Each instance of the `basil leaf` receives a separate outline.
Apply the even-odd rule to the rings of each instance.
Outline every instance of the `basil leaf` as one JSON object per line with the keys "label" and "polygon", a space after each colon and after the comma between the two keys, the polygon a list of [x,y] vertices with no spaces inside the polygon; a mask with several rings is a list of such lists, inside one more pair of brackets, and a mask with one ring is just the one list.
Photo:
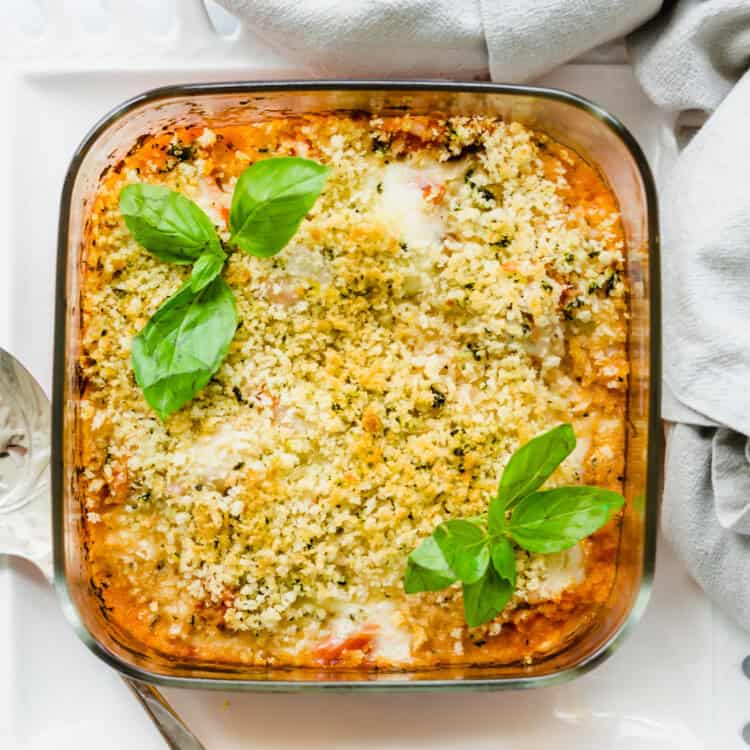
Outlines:
{"label": "basil leaf", "polygon": [[234,189],[229,219],[232,236],[231,241],[249,254],[262,257],[268,257],[276,254],[287,244],[312,206],[322,190],[330,170],[317,162],[295,157],[279,157],[257,162],[246,169],[240,177]]}
{"label": "basil leaf", "polygon": [[510,508],[522,498],[539,488],[549,477],[559,465],[575,448],[576,440],[572,425],[562,424],[533,439],[515,451],[505,468],[500,482],[497,499],[504,509]]}
{"label": "basil leaf", "polygon": [[443,555],[449,567],[463,583],[473,583],[480,579],[486,570],[489,564],[490,555],[487,537],[483,529],[470,521],[458,519],[444,522],[437,527],[433,535],[436,543]]}
{"label": "basil leaf", "polygon": [[190,284],[193,292],[199,292],[220,274],[226,260],[226,255],[223,251],[212,249],[202,254],[196,261],[192,270]]}
{"label": "basil leaf", "polygon": [[161,260],[178,264],[189,264],[198,258],[205,250],[212,248],[221,251],[220,244],[213,224],[207,215],[193,202],[181,194],[161,186],[140,183],[125,186],[120,193],[119,207],[128,228],[138,243]]}
{"label": "basil leaf", "polygon": [[522,547],[530,551],[548,554],[569,548],[604,525],[609,518],[611,511],[622,507],[625,498],[615,492],[590,486],[573,486],[553,489],[534,493],[523,498],[514,509],[509,528],[512,538]]}
{"label": "basil leaf", "polygon": [[491,550],[491,558],[494,568],[498,575],[510,583],[514,590],[516,583],[516,561],[515,554],[512,543],[505,537],[501,537],[492,543]]}
{"label": "basil leaf", "polygon": [[442,590],[456,581],[456,576],[449,567],[433,536],[429,536],[409,555],[407,562],[407,568],[404,578],[404,589],[407,594],[418,593],[424,591],[435,591]]}
{"label": "basil leaf", "polygon": [[464,616],[467,623],[470,627],[475,627],[490,621],[500,613],[512,597],[514,588],[509,582],[498,575],[493,566],[489,566],[483,576],[476,582],[463,585]]}
{"label": "basil leaf", "polygon": [[449,586],[456,581],[455,577],[449,577],[435,571],[420,566],[409,559],[407,562],[407,568],[404,577],[403,583],[405,593],[410,594],[418,593],[428,591],[439,591]]}
{"label": "basil leaf", "polygon": [[221,277],[217,277],[198,294],[192,291],[189,280],[159,308],[143,329],[133,340],[131,357],[136,381],[143,391],[145,399],[163,420],[192,399],[218,369],[236,330],[237,321],[234,295]]}
{"label": "basil leaf", "polygon": [[496,536],[502,535],[507,530],[506,508],[504,503],[497,497],[493,497],[490,501],[487,518],[488,522],[488,529],[491,535]]}

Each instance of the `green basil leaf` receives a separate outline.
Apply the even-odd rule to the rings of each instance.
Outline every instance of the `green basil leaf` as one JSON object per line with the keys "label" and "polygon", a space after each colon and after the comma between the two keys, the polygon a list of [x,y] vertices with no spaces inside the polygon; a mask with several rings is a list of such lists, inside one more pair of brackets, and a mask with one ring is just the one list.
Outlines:
{"label": "green basil leaf", "polygon": [[536,437],[518,449],[512,456],[505,468],[501,478],[497,498],[504,509],[509,509],[525,496],[539,488],[549,477],[559,465],[575,448],[576,440],[573,428],[570,424],[562,424]]}
{"label": "green basil leaf", "polygon": [[220,274],[226,260],[226,255],[223,251],[212,249],[202,254],[196,261],[193,267],[191,275],[191,288],[193,292],[199,292]]}
{"label": "green basil leaf", "polygon": [[220,243],[213,224],[207,215],[193,202],[181,194],[161,186],[140,183],[125,186],[121,191],[119,205],[126,224],[136,241],[161,260],[178,264],[190,264],[205,251],[212,248],[221,252]]}
{"label": "green basil leaf", "polygon": [[483,529],[470,521],[458,519],[444,522],[437,527],[433,536],[449,567],[463,583],[474,583],[482,577],[488,567],[490,556],[487,536]]}
{"label": "green basil leaf", "polygon": [[488,622],[497,616],[504,608],[512,597],[514,588],[509,582],[498,575],[493,566],[489,566],[483,576],[476,582],[469,584],[463,583],[464,616],[467,623],[470,627],[476,627]]}
{"label": "green basil leaf", "polygon": [[625,498],[615,492],[595,487],[583,486],[571,486],[537,492],[523,498],[514,509],[508,529],[513,539],[522,547],[532,552],[548,554],[569,548],[598,529],[606,523],[612,511],[622,507]]}
{"label": "green basil leaf", "polygon": [[293,157],[278,157],[256,162],[245,170],[240,177],[234,190],[229,220],[232,236],[231,241],[249,254],[261,257],[269,257],[279,252],[289,241],[323,189],[330,169],[314,161]]}
{"label": "green basil leaf", "polygon": [[163,420],[192,399],[218,369],[236,330],[237,321],[234,295],[221,277],[217,277],[198,294],[192,291],[189,280],[159,308],[140,333],[133,339],[131,357],[136,381],[143,391],[145,399]]}
{"label": "green basil leaf", "polygon": [[491,557],[492,563],[498,575],[510,583],[515,590],[516,582],[516,559],[514,549],[512,543],[505,537],[501,537],[491,543]]}
{"label": "green basil leaf", "polygon": [[445,588],[457,580],[455,575],[448,565],[433,536],[429,536],[409,555],[407,562],[407,568],[404,578],[404,589],[407,594],[418,593],[424,591],[437,591]]}
{"label": "green basil leaf", "polygon": [[487,518],[488,524],[488,529],[491,535],[498,536],[504,534],[507,528],[506,508],[504,503],[497,497],[493,497],[490,501]]}
{"label": "green basil leaf", "polygon": [[428,591],[439,591],[449,586],[456,581],[455,577],[449,577],[435,571],[421,567],[408,558],[407,567],[403,581],[404,589],[405,593],[410,594],[418,593]]}

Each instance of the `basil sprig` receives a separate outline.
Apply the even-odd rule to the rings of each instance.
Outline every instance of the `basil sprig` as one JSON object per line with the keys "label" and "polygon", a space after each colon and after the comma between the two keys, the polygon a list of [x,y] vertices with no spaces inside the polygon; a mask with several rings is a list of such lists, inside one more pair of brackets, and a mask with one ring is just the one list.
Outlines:
{"label": "basil sprig", "polygon": [[[190,401],[208,382],[218,369],[227,352],[237,327],[235,296],[221,276],[227,255],[213,223],[200,207],[180,193],[161,186],[139,183],[125,186],[120,193],[120,211],[134,239],[160,260],[181,265],[193,264],[190,277],[173,296],[163,303],[133,341],[131,359],[136,380],[150,406],[164,419]],[[233,194],[229,223],[232,234],[229,244],[255,256],[268,257],[277,254],[289,241],[323,189],[330,168],[309,160],[293,157],[270,158],[252,165],[240,176]]]}
{"label": "basil sprig", "polygon": [[504,470],[496,496],[491,498],[487,514],[475,518],[450,520],[442,523],[408,557],[403,587],[407,594],[441,590],[460,580],[463,590],[464,616],[468,626],[475,627],[491,620],[499,614],[511,599],[516,586],[515,545],[534,553],[548,554],[568,549],[603,526],[614,511],[619,510],[625,501],[621,494],[605,489],[587,486],[568,486],[545,490],[538,490],[560,464],[576,447],[575,435],[571,424],[562,424],[528,442],[514,453]]}

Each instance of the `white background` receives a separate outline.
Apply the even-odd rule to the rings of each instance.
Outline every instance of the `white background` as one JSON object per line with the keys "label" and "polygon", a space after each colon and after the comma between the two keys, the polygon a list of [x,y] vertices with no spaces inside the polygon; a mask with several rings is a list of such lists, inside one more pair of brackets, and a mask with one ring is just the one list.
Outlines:
{"label": "white background", "polygon": [[[424,695],[258,695],[166,690],[169,698],[209,748],[328,748],[332,749],[459,748],[590,750],[741,750],[741,727],[750,720],[750,683],[739,666],[750,650],[750,637],[725,620],[694,585],[664,543],[659,548],[656,584],[647,614],[621,649],[599,669],[567,685],[527,692]],[[244,32],[238,39],[229,18],[222,17],[218,36],[195,1],[101,0],[58,1],[8,0],[0,5],[0,251],[0,344],[21,358],[49,391],[51,369],[53,286],[57,210],[62,177],[72,151],[94,121],[121,100],[153,86],[183,81],[279,78],[306,74]],[[164,744],[118,677],[86,650],[63,619],[52,592],[32,567],[18,561],[0,562],[0,750],[54,749],[158,750]],[[615,64],[566,66],[544,81],[585,94],[616,113],[632,128],[661,179],[675,155],[670,122],[645,100],[627,67]],[[77,12],[86,6],[86,25],[78,24]],[[17,32],[18,21],[30,35]]]}

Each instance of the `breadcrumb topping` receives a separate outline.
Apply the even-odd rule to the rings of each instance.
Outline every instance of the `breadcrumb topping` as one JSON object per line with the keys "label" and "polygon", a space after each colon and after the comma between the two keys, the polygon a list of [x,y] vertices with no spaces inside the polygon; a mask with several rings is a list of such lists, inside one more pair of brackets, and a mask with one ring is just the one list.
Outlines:
{"label": "breadcrumb topping", "polygon": [[[149,137],[104,179],[90,216],[83,270],[83,338],[81,372],[85,387],[79,406],[83,505],[88,519],[91,567],[124,626],[167,652],[237,660],[250,664],[373,663],[386,667],[499,658],[486,642],[510,645],[509,631],[523,631],[525,615],[547,605],[568,599],[568,613],[589,613],[612,580],[611,528],[560,557],[517,552],[518,590],[499,620],[471,633],[460,622],[460,589],[406,599],[401,584],[407,554],[443,520],[482,513],[510,454],[525,441],[565,420],[574,423],[580,448],[554,475],[549,485],[588,482],[620,490],[627,364],[622,234],[614,196],[580,156],[518,123],[492,118],[328,117],[265,122],[224,129],[195,128]],[[257,159],[290,154],[316,159],[333,168],[325,190],[288,246],[274,258],[257,258],[232,250],[224,276],[237,298],[239,328],[222,367],[195,400],[161,423],[135,385],[129,360],[131,339],[190,273],[186,268],[161,262],[133,241],[118,211],[119,190],[128,183],[146,181],[179,190],[207,211],[225,243],[232,188],[242,170]],[[527,657],[550,635],[508,652],[508,661]],[[370,625],[374,635],[351,639]]]}

